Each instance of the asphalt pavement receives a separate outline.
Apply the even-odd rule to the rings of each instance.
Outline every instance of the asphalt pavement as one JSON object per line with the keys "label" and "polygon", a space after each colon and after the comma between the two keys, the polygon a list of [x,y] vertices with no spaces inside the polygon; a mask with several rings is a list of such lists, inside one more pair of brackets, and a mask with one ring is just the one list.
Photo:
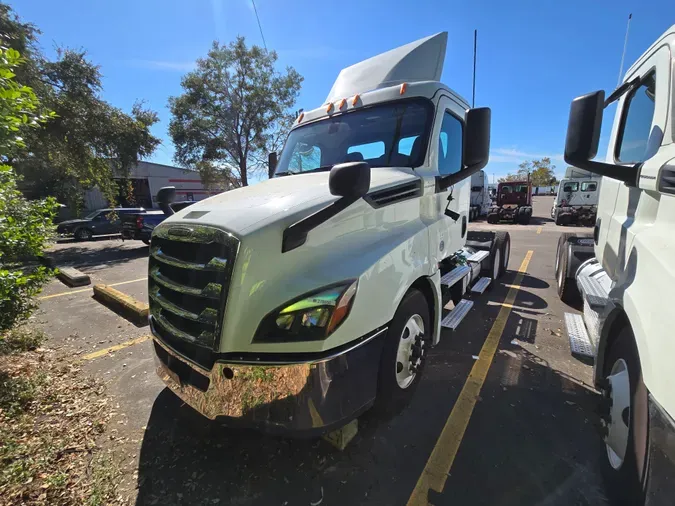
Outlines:
{"label": "asphalt pavement", "polygon": [[[115,430],[125,457],[123,492],[139,505],[227,504],[238,505],[409,505],[425,503],[436,505],[604,505],[603,483],[598,468],[605,449],[596,432],[595,393],[591,387],[591,367],[571,358],[562,320],[564,312],[573,310],[558,300],[553,270],[558,235],[569,228],[558,227],[550,220],[551,197],[537,197],[534,203],[534,216],[530,225],[471,223],[469,229],[506,230],[511,234],[511,253],[508,272],[485,294],[474,297],[475,305],[456,332],[444,330],[440,344],[430,352],[423,378],[412,402],[403,412],[387,419],[367,413],[360,418],[358,436],[341,452],[322,440],[273,438],[250,431],[225,429],[208,422],[165,389],[154,373],[151,343],[141,339],[150,333],[147,327],[138,327],[93,300],[88,289],[76,292],[55,281],[46,289],[37,318],[51,335],[49,346],[66,349],[80,358],[87,372],[107,379],[115,402]],[[58,245],[60,256],[91,275],[93,283],[123,283],[116,288],[144,301],[146,294],[147,247],[139,243],[106,240]],[[102,352],[95,358],[85,358],[93,351]]]}

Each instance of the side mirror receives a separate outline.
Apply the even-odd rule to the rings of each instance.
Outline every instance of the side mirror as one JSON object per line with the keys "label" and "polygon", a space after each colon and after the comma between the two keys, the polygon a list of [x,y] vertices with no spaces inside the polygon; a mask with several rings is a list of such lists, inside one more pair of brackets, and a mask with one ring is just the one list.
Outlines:
{"label": "side mirror", "polygon": [[491,110],[488,108],[475,108],[467,111],[464,133],[464,141],[463,158],[462,162],[464,170],[468,170],[472,173],[476,172],[486,166],[489,159],[490,142]]}
{"label": "side mirror", "polygon": [[358,162],[349,162],[336,165],[332,167],[329,177],[329,189],[331,194],[334,195],[347,198],[351,200],[355,200],[366,195],[370,187],[371,172],[370,166],[365,162],[362,161]]}
{"label": "side mirror", "polygon": [[161,188],[157,193],[156,199],[161,209],[165,215],[170,216],[174,214],[174,212],[170,205],[175,199],[175,195],[176,191],[175,187],[170,186]]}
{"label": "side mirror", "polygon": [[569,164],[581,169],[622,181],[631,186],[637,186],[638,165],[625,166],[595,161],[591,160],[597,155],[602,124],[603,110],[605,106],[605,91],[597,91],[575,98],[571,103],[565,147],[564,159]]}
{"label": "side mirror", "polygon": [[272,152],[268,154],[268,172],[269,178],[272,178],[274,174],[278,161],[278,156],[276,152]]}

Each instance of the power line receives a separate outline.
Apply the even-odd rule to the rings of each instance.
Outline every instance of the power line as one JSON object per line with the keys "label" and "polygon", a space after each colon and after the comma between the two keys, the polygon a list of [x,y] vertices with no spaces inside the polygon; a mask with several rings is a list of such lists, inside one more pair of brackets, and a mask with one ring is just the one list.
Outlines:
{"label": "power line", "polygon": [[262,28],[254,0],[251,0],[254,10],[257,21],[259,28],[261,36],[266,52],[268,51],[267,48]]}

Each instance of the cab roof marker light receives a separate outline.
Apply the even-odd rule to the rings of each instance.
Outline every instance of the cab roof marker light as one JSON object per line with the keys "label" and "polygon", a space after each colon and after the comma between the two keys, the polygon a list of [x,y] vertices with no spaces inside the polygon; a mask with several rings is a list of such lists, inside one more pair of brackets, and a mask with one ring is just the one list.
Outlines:
{"label": "cab roof marker light", "polygon": [[303,120],[304,116],[304,112],[301,112],[298,117],[297,119],[297,123],[299,123]]}
{"label": "cab roof marker light", "polygon": [[400,95],[402,95],[406,92],[407,88],[407,82],[406,84],[405,82],[400,85],[400,92],[399,90]]}
{"label": "cab roof marker light", "polygon": [[326,111],[328,113],[330,113],[333,108],[333,103],[331,102],[327,104]]}
{"label": "cab roof marker light", "polygon": [[339,102],[338,109],[342,109],[346,104],[346,99],[344,98]]}
{"label": "cab roof marker light", "polygon": [[361,95],[357,94],[353,97],[351,105],[354,106],[356,106],[360,98],[360,96]]}

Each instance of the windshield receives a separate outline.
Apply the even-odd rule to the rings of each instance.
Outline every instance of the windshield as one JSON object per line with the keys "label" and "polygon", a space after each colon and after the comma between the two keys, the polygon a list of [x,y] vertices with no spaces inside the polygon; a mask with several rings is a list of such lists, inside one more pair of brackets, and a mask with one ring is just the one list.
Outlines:
{"label": "windshield", "polygon": [[432,116],[431,103],[425,99],[415,99],[379,105],[357,110],[322,120],[294,130],[290,133],[282,153],[277,169],[276,174],[289,174],[321,170],[328,170],[335,164],[353,161],[365,161],[375,167],[417,167],[423,163]]}
{"label": "windshield", "polygon": [[84,219],[92,219],[98,215],[101,211],[97,210],[98,211],[94,211],[84,217]]}

